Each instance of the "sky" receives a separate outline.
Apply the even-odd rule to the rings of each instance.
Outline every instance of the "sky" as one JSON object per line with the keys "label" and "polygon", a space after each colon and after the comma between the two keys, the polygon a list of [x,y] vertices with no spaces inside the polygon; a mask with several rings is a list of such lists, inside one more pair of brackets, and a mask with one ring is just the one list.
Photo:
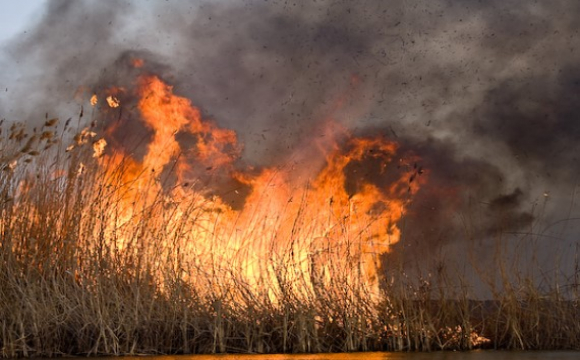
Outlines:
{"label": "sky", "polygon": [[16,1],[8,0],[2,0],[0,3],[0,48],[5,44],[7,40],[32,29],[35,23],[35,20],[41,16],[44,4],[46,3],[46,0],[20,0]]}

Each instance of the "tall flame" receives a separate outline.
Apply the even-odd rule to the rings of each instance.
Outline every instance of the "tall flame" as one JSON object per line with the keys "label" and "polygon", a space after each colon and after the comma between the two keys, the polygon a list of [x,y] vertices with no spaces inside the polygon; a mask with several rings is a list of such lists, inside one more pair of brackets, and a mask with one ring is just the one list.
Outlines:
{"label": "tall flame", "polygon": [[[329,120],[331,139],[317,148],[321,155],[320,167],[309,166],[313,173],[305,175],[291,166],[257,169],[245,167],[240,159],[241,147],[234,132],[202,118],[200,111],[187,99],[174,94],[172,88],[155,75],[143,75],[138,80],[136,89],[138,117],[150,135],[142,156],[137,156],[112,141],[101,142],[98,147],[99,163],[111,170],[110,179],[121,177],[124,185],[116,196],[124,211],[106,231],[119,231],[127,222],[162,221],[179,229],[180,241],[186,246],[188,257],[196,266],[221,273],[222,278],[232,271],[241,276],[250,288],[275,296],[280,294],[282,282],[295,284],[296,296],[307,296],[316,284],[330,285],[340,275],[344,284],[361,284],[372,293],[377,293],[382,258],[401,237],[397,224],[405,214],[405,207],[423,180],[414,180],[420,172],[413,157],[399,158],[397,144],[379,137],[369,138],[353,137]],[[167,223],[167,215],[156,212],[153,204],[161,197],[174,208]],[[119,127],[112,126],[107,132],[105,138],[114,136]],[[167,239],[156,239],[161,242],[171,241],[173,228],[167,228]],[[232,196],[238,201],[236,206],[231,200]]]}

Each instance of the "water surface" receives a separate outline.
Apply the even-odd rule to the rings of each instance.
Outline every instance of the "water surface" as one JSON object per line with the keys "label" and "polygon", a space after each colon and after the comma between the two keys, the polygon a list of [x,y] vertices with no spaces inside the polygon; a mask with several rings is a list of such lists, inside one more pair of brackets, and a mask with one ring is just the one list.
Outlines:
{"label": "water surface", "polygon": [[[458,360],[462,359],[475,360],[525,360],[532,359],[576,360],[580,359],[580,352],[576,351],[500,351],[480,350],[482,351],[460,352],[446,352],[416,353],[394,352],[347,353],[331,354],[307,354],[289,355],[285,354],[269,355],[195,355],[170,356],[163,356],[147,357],[147,360]],[[143,357],[126,357],[122,360],[143,360]],[[114,358],[116,360],[120,358]]]}

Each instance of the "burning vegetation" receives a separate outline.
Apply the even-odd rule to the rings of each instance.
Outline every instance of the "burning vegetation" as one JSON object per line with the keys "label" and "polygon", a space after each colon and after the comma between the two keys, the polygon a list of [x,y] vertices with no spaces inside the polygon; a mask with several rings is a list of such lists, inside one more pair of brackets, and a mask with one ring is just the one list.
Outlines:
{"label": "burning vegetation", "polygon": [[9,84],[0,98],[0,136],[0,357],[245,352],[249,353],[367,351],[464,350],[482,347],[509,349],[580,349],[578,236],[577,175],[580,142],[577,37],[577,5],[572,0],[543,4],[512,0],[469,1],[423,0],[396,1],[238,2],[202,1],[139,5],[113,0],[106,6],[95,0],[51,0],[37,29],[11,43],[0,64],[11,70],[0,73],[0,82]]}
{"label": "burning vegetation", "polygon": [[[401,241],[401,227],[414,197],[429,183],[429,169],[424,169],[419,156],[382,136],[355,136],[328,118],[320,138],[309,150],[304,170],[291,163],[276,167],[252,167],[241,160],[242,147],[235,132],[203,118],[199,110],[157,76],[141,72],[131,87],[109,87],[87,99],[94,115],[88,127],[77,131],[70,118],[62,126],[57,119],[47,119],[42,126],[29,131],[18,123],[2,129],[1,230],[3,239],[0,254],[2,273],[1,307],[3,323],[1,342],[4,357],[79,354],[205,353],[226,352],[296,352],[463,349],[485,346],[516,348],[566,348],[576,346],[577,323],[561,328],[560,320],[577,317],[576,301],[532,288],[512,289],[506,294],[496,294],[493,301],[473,301],[467,286],[453,287],[455,279],[443,268],[425,278],[411,279],[403,271],[383,266],[394,245]],[[532,311],[555,335],[548,338],[528,337],[536,330],[523,312]],[[547,316],[546,307],[557,306],[560,316]],[[123,141],[125,132],[134,130],[141,135]],[[504,202],[521,194],[506,195]],[[82,110],[77,123],[84,123]]]}
{"label": "burning vegetation", "polygon": [[[118,218],[104,225],[107,238],[128,223],[142,223],[144,215],[148,221],[168,221],[167,238],[179,238],[180,249],[201,267],[216,270],[224,277],[237,276],[255,292],[265,292],[276,303],[280,302],[280,276],[293,283],[294,296],[307,296],[314,285],[325,286],[340,272],[349,287],[355,285],[377,297],[382,257],[400,238],[399,222],[405,211],[405,207],[422,182],[423,170],[417,165],[418,157],[399,154],[396,143],[378,137],[372,138],[354,137],[329,119],[325,131],[327,138],[318,143],[312,156],[311,175],[290,165],[273,168],[254,168],[246,166],[240,161],[241,146],[234,131],[221,128],[208,120],[202,119],[200,112],[188,99],[173,94],[172,88],[155,75],[138,75],[135,89],[106,89],[105,94],[118,93],[136,113],[116,119],[119,100],[112,103],[108,100],[96,122],[106,124],[102,138],[93,141],[94,154],[98,159],[97,163],[114,181],[113,190],[126,183],[107,197],[117,198]],[[120,141],[122,129],[135,128],[140,126],[146,130],[138,145]],[[169,219],[159,210],[142,211],[157,203],[173,209]],[[120,237],[113,242],[122,248],[130,240]],[[162,248],[167,239],[155,239]],[[134,119],[135,123],[125,123],[126,119]],[[178,228],[181,234],[171,234]]]}

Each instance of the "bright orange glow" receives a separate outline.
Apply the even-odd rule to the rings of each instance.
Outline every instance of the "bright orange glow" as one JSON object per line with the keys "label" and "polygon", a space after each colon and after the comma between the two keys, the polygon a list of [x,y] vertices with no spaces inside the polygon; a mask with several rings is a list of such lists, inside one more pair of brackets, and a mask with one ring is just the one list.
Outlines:
{"label": "bright orange glow", "polygon": [[120,102],[119,101],[116,97],[112,96],[108,96],[106,99],[108,104],[111,108],[116,108],[120,106]]}
{"label": "bright orange glow", "polygon": [[[193,266],[220,274],[221,284],[234,272],[251,288],[275,298],[280,296],[280,282],[294,284],[295,296],[307,296],[315,285],[324,285],[337,291],[336,277],[340,275],[343,286],[361,285],[373,294],[377,291],[381,265],[381,255],[388,253],[392,245],[399,241],[400,231],[397,224],[405,214],[405,207],[424,179],[417,178],[416,159],[408,156],[404,159],[398,158],[398,144],[381,138],[356,138],[329,119],[326,131],[327,136],[314,152],[300,158],[320,156],[319,166],[307,166],[313,173],[307,174],[290,166],[259,169],[244,169],[240,161],[241,147],[234,132],[202,118],[199,110],[188,99],[175,95],[172,88],[155,75],[144,75],[137,80],[137,106],[140,122],[149,133],[143,155],[137,157],[105,140],[93,144],[100,165],[109,169],[109,178],[124,184],[112,197],[117,200],[121,210],[106,230],[118,236],[128,225],[157,222],[168,224],[166,236],[159,242],[179,241]],[[160,203],[173,209],[170,214],[158,212],[153,204]],[[114,136],[119,127],[118,123],[105,133],[105,138]],[[132,239],[125,239],[118,245],[129,250]],[[179,238],[175,238],[175,229],[179,229]]]}
{"label": "bright orange glow", "polygon": [[[182,152],[195,153],[197,160],[208,166],[220,167],[230,165],[238,157],[237,140],[236,135],[233,131],[219,128],[208,121],[202,121],[199,110],[191,105],[190,100],[172,95],[172,87],[165,84],[158,78],[154,76],[147,76],[140,79],[140,87],[139,94],[141,98],[138,105],[146,125],[154,131],[153,140],[149,143],[147,154],[144,160],[144,165],[149,168],[159,170]],[[191,149],[181,149],[176,140],[177,132],[187,132],[195,137],[195,147]],[[187,168],[186,164],[181,163],[180,166]]]}

